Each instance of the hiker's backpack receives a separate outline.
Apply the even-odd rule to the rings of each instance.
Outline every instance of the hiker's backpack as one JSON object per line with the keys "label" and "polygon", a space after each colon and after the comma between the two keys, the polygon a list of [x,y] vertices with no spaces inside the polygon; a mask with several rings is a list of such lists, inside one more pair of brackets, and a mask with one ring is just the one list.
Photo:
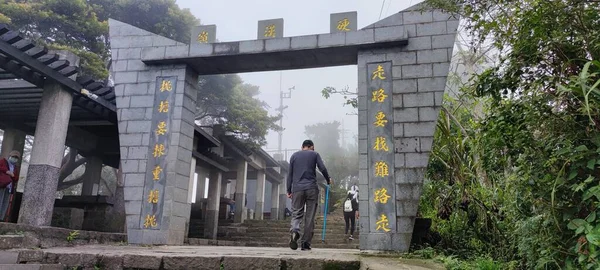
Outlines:
{"label": "hiker's backpack", "polygon": [[353,211],[352,206],[352,204],[351,199],[347,199],[344,204],[344,212],[351,212]]}

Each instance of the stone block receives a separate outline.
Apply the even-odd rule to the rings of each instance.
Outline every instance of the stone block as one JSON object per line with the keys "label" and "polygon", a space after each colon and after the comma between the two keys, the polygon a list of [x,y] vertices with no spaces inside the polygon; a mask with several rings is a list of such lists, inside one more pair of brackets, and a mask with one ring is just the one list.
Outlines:
{"label": "stone block", "polygon": [[[140,60],[127,60],[127,71],[139,71],[144,70],[147,68],[145,64]],[[139,78],[139,73],[138,76]]]}
{"label": "stone block", "polygon": [[209,56],[213,54],[213,44],[195,44],[194,46],[190,46],[189,49],[189,54],[187,54],[191,57],[200,56]]}
{"label": "stone block", "polygon": [[357,13],[355,10],[354,12],[350,12],[336,13],[330,14],[330,33],[347,32],[352,31],[356,31],[358,26],[357,21]]}
{"label": "stone block", "polygon": [[396,185],[397,184],[413,184],[422,183],[424,180],[426,168],[427,165],[423,167],[413,168],[404,168],[396,169],[395,174]]}
{"label": "stone block", "polygon": [[400,78],[402,77],[401,68],[402,70],[401,66],[393,66],[392,69],[392,77],[395,78]]}
{"label": "stone block", "polygon": [[405,154],[403,153],[396,153],[394,158],[395,160],[394,164],[395,168],[400,168],[405,166]]}
{"label": "stone block", "polygon": [[264,40],[252,40],[248,41],[240,41],[239,44],[239,52],[242,53],[256,53],[261,52],[265,50],[265,44]]}
{"label": "stone block", "polygon": [[432,148],[433,142],[433,137],[420,137],[421,145],[420,147],[422,152],[430,152]]}
{"label": "stone block", "polygon": [[435,63],[448,62],[447,50],[445,49],[434,49],[432,50],[425,50],[417,51],[417,63],[420,64]]}
{"label": "stone block", "polygon": [[[413,200],[415,201],[410,200],[412,201],[398,201],[396,202],[397,206],[397,211],[396,215],[399,217],[415,217],[417,213],[419,205],[419,200]],[[401,226],[399,221],[397,221],[397,227]],[[404,231],[400,231],[399,229],[399,232],[406,232]]]}
{"label": "stone block", "polygon": [[114,78],[114,83],[116,84],[120,84],[133,83],[137,82],[137,72],[116,72]]}
{"label": "stone block", "polygon": [[447,28],[445,20],[444,22],[437,22],[427,23],[417,24],[416,26],[417,32],[417,36],[427,36],[440,35],[447,34]]}
{"label": "stone block", "polygon": [[124,49],[119,49],[118,58],[118,60],[125,60],[136,59],[140,59],[142,55],[141,52],[142,52],[142,48],[126,48]]}
{"label": "stone block", "polygon": [[391,233],[392,243],[392,249],[396,251],[397,252],[408,252],[410,247],[412,237],[412,233],[393,233],[392,235]]}
{"label": "stone block", "polygon": [[400,80],[394,80],[393,83],[393,93],[415,93],[419,90],[418,89],[417,79],[404,79]]}
{"label": "stone block", "polygon": [[439,107],[423,107],[419,108],[419,121],[424,122],[429,121],[436,122],[439,114]]}
{"label": "stone block", "polygon": [[447,34],[443,35],[436,35],[431,37],[432,39],[432,48],[435,49],[442,49],[453,48],[455,42],[456,34]]}
{"label": "stone block", "polygon": [[[126,269],[161,269],[162,256],[158,255],[136,255],[126,254],[123,258],[123,267]],[[171,269],[170,267],[166,269]]]}
{"label": "stone block", "polygon": [[365,154],[360,154],[359,157],[359,169],[368,169],[369,167],[369,163],[368,156]]}
{"label": "stone block", "polygon": [[165,52],[165,58],[183,58],[188,56],[189,52],[189,46],[185,45],[187,46],[172,46],[166,47]]}
{"label": "stone block", "polygon": [[402,66],[402,69],[403,79],[408,78],[420,78],[431,77],[433,74],[433,65],[431,64],[418,64],[416,65],[408,65]]}
{"label": "stone block", "polygon": [[391,234],[387,233],[367,233],[365,239],[363,246],[363,240],[362,236],[364,235],[361,229],[361,240],[360,238],[361,250],[366,248],[370,250],[391,251],[391,244],[392,240],[391,238]]}
{"label": "stone block", "polygon": [[247,269],[260,270],[264,269],[279,270],[281,267],[281,260],[278,258],[251,257],[250,257],[230,257],[224,257],[223,262],[223,269]]}
{"label": "stone block", "polygon": [[450,34],[456,34],[460,24],[460,21],[458,20],[451,20],[447,21],[447,33]]}
{"label": "stone block", "polygon": [[138,80],[137,78],[138,83],[147,83],[152,82],[152,84],[155,80],[157,75],[157,72],[155,71],[139,71],[138,74]]}
{"label": "stone block", "polygon": [[413,37],[409,38],[409,41],[405,48],[406,51],[410,51],[427,50],[432,49],[432,37],[430,36],[426,36],[424,37]]}
{"label": "stone block", "polygon": [[417,62],[417,52],[411,51],[413,52],[401,52],[387,53],[387,59],[392,61],[394,66],[399,65],[407,65],[416,64]]}
{"label": "stone block", "polygon": [[412,94],[403,94],[403,105],[405,108],[420,107],[434,106],[435,101],[433,93],[416,93]]}
{"label": "stone block", "polygon": [[127,159],[144,159],[144,160],[148,158],[148,150],[149,150],[147,146],[143,146],[139,147],[128,147],[128,154]]}
{"label": "stone block", "polygon": [[235,54],[239,53],[239,42],[226,42],[222,43],[217,43],[213,44],[214,50],[213,54],[216,55],[231,54]]}
{"label": "stone block", "polygon": [[116,102],[117,108],[126,108],[130,106],[130,97],[127,97],[117,96],[115,100]]}
{"label": "stone block", "polygon": [[[368,129],[366,122],[366,117],[364,118],[365,122],[359,122],[359,139],[367,139],[367,127]],[[363,113],[360,115],[364,114],[366,113]],[[360,120],[360,116],[359,114],[359,118]]]}
{"label": "stone block", "polygon": [[406,30],[405,30],[404,26],[391,26],[393,27],[375,28],[374,31],[375,42],[380,42],[395,41],[405,39],[407,38]]}
{"label": "stone block", "polygon": [[127,64],[128,60],[116,60],[118,61],[114,61],[114,66],[113,64],[112,71],[114,72],[118,72],[127,71]]}
{"label": "stone block", "polygon": [[433,21],[433,12],[431,11],[423,11],[423,12],[415,10],[416,11],[411,11],[403,12],[403,24],[405,25],[409,24],[428,23]]}
{"label": "stone block", "polygon": [[318,47],[328,47],[339,46],[343,46],[345,45],[346,37],[346,33],[334,33],[330,34],[322,34],[318,35]]}
{"label": "stone block", "polygon": [[406,156],[406,168],[416,168],[427,167],[428,165],[429,157],[429,153],[407,153]]}
{"label": "stone block", "polygon": [[417,123],[405,123],[404,125],[404,129],[405,137],[417,137],[421,136],[428,137],[432,137],[434,133],[436,125],[436,122],[421,122]]}
{"label": "stone block", "polygon": [[359,144],[358,142],[359,148],[359,153],[367,153],[367,152],[369,145],[368,146],[369,142],[365,139],[359,139]]}
{"label": "stone block", "polygon": [[395,152],[398,153],[413,153],[420,152],[420,141],[418,137],[409,137],[405,138],[395,139]]}
{"label": "stone block", "polygon": [[303,49],[316,48],[317,46],[317,35],[310,35],[308,36],[302,36],[292,37],[291,40],[291,49]]}
{"label": "stone block", "polygon": [[358,60],[358,64],[359,68],[365,66],[364,75],[365,76],[361,78],[361,72],[359,72],[359,81],[361,80],[365,80],[365,84],[368,76],[368,75],[366,71],[366,65],[369,63],[374,63],[386,61],[386,56],[387,55],[383,54],[361,53],[363,52],[359,53],[359,54]]}
{"label": "stone block", "polygon": [[142,107],[143,108],[153,107],[154,105],[154,97],[149,95],[145,95],[147,96],[135,96],[131,98],[130,108],[138,108]]}
{"label": "stone block", "polygon": [[393,136],[396,137],[402,137],[404,136],[403,125],[400,123],[394,123],[393,128]]}
{"label": "stone block", "polygon": [[346,32],[346,45],[353,45],[358,44],[373,43],[375,42],[374,37],[374,30],[372,29],[364,29],[366,30],[362,30],[350,32]]}
{"label": "stone block", "polygon": [[175,46],[179,44],[181,44],[180,43],[174,40],[169,39],[161,36],[152,36],[152,46],[158,47],[163,46]]}
{"label": "stone block", "polygon": [[437,106],[442,106],[443,101],[444,97],[444,92],[442,91],[438,92],[434,92],[434,105]]}
{"label": "stone block", "polygon": [[147,134],[142,134],[142,145],[148,145],[149,143],[150,134],[146,133]]}
{"label": "stone block", "polygon": [[137,160],[133,160],[127,159],[129,160],[123,160],[122,163],[122,169],[123,173],[137,173],[138,171],[139,162]]}
{"label": "stone block", "polygon": [[[143,187],[144,185],[144,179],[146,179],[146,174],[142,172],[143,173],[128,173],[124,175],[125,179],[125,186],[128,187]],[[138,165],[138,172],[140,172],[139,167],[139,162]]]}
{"label": "stone block", "polygon": [[[166,269],[182,270],[186,270],[191,268],[201,270],[221,269],[221,257],[216,256],[212,257],[186,256],[168,256],[163,258],[163,268]],[[239,269],[237,268],[223,268],[226,269]]]}
{"label": "stone block", "polygon": [[120,134],[119,137],[119,141],[121,146],[137,146],[141,145],[142,139],[142,135],[140,134]]}
{"label": "stone block", "polygon": [[399,201],[405,201],[414,202],[418,205],[421,189],[421,185],[420,183],[417,183],[413,184],[396,184],[396,200]]}
{"label": "stone block", "polygon": [[150,87],[148,83],[133,83],[125,85],[124,94],[126,96],[128,96],[147,95],[149,92]]}
{"label": "stone block", "polygon": [[[369,182],[368,169],[360,169],[359,172],[359,184],[364,185],[368,184]],[[365,197],[364,195],[363,197]]]}
{"label": "stone block", "polygon": [[441,10],[433,10],[433,21],[441,21],[445,22],[446,21],[455,19],[454,15],[451,14],[443,11]]}
{"label": "stone block", "polygon": [[289,50],[291,46],[291,38],[286,38],[269,39],[265,41],[265,48],[267,52],[270,51],[276,51]]}
{"label": "stone block", "polygon": [[414,122],[418,122],[419,120],[419,113],[418,108],[405,108],[401,109],[395,109],[394,112],[394,122],[397,123]]}
{"label": "stone block", "polygon": [[[366,125],[368,122],[368,117],[367,113],[362,113],[358,115],[359,125],[364,124]],[[365,129],[364,132],[366,136],[366,134],[367,130],[365,125]],[[360,128],[359,130],[359,134],[361,132]]]}
{"label": "stone block", "polygon": [[437,92],[441,91],[443,92],[446,86],[446,77],[434,77],[432,78],[422,78],[418,79],[418,92]]}
{"label": "stone block", "polygon": [[[446,63],[435,63],[433,66],[433,76],[440,77],[442,77],[437,79],[443,79],[445,85],[446,80],[446,76],[448,75],[450,67],[450,63],[448,62]],[[447,54],[447,49],[446,51],[446,56]]]}
{"label": "stone block", "polygon": [[139,213],[141,210],[142,202],[141,200],[139,201],[126,201],[125,204],[126,213]]}
{"label": "stone block", "polygon": [[121,84],[122,85],[115,85],[114,88],[115,96],[119,97],[124,96],[124,93],[125,85]]}
{"label": "stone block", "polygon": [[280,19],[262,20],[258,21],[257,35],[257,39],[271,39],[282,38],[284,35],[284,21],[281,17]]}
{"label": "stone block", "polygon": [[[415,220],[414,215],[413,217],[405,216],[399,216],[401,217],[397,217],[397,222],[396,224],[398,233],[412,233],[414,228]],[[416,210],[415,213],[416,215]]]}

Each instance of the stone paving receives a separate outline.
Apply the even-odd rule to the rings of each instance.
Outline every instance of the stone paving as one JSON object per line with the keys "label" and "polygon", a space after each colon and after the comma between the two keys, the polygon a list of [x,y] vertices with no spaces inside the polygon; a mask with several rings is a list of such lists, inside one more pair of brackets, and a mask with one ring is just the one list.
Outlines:
{"label": "stone paving", "polygon": [[86,245],[73,247],[57,247],[40,250],[20,250],[18,263],[60,264],[69,267],[80,267],[84,269],[93,269],[97,266],[101,269],[225,269],[338,269],[416,269],[436,269],[421,266],[402,264],[396,260],[388,258],[361,257],[361,252],[357,250],[341,249],[314,249],[310,251],[295,251],[285,248],[233,247],[198,246],[156,246],[152,247],[134,246]]}

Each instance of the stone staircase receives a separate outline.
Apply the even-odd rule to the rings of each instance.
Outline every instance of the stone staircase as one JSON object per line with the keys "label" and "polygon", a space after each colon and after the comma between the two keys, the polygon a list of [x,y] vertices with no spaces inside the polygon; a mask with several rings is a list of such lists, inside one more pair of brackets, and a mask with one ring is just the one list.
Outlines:
{"label": "stone staircase", "polygon": [[[265,247],[289,247],[289,230],[291,218],[284,220],[248,220],[243,224],[235,224],[228,220],[219,221],[218,241],[197,238],[202,238],[202,234],[204,226],[202,220],[192,220],[190,223],[190,229],[188,243],[191,245],[213,245],[236,246]],[[345,223],[341,214],[332,213],[328,215],[325,242],[321,241],[322,237],[323,217],[317,217],[315,223],[315,228],[312,246],[314,248],[359,249],[359,232],[355,230],[354,240],[350,241],[344,234]]]}

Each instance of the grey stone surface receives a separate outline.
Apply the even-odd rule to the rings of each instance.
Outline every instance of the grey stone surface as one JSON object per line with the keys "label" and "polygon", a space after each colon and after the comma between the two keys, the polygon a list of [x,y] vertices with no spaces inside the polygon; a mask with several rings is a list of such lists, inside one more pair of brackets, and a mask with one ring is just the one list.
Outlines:
{"label": "grey stone surface", "polygon": [[201,44],[212,43],[216,42],[216,34],[217,26],[215,25],[199,25],[201,26],[196,26],[192,28],[190,42],[191,46],[195,46],[197,44]]}
{"label": "grey stone surface", "polygon": [[25,194],[22,200],[18,222],[23,224],[37,226],[50,226],[56,191],[60,174],[60,168],[49,165],[41,164],[30,164],[28,170],[27,177],[28,181],[25,184]]}
{"label": "grey stone surface", "polygon": [[282,38],[284,34],[284,21],[282,17],[278,19],[264,20],[258,21],[257,39],[263,39]]}
{"label": "grey stone surface", "polygon": [[358,23],[357,16],[357,12],[345,12],[341,13],[336,13],[330,14],[330,33],[336,33],[343,32],[356,31]]}
{"label": "grey stone surface", "polygon": [[14,150],[18,151],[22,154],[24,151],[25,141],[26,137],[26,133],[16,129],[12,128],[5,128],[4,131],[1,149],[0,156],[5,158],[8,157],[9,153]]}
{"label": "grey stone surface", "polygon": [[265,50],[265,44],[264,40],[252,40],[248,41],[243,41],[239,42],[239,52],[242,53],[256,53],[261,52]]}
{"label": "grey stone surface", "polygon": [[346,33],[346,45],[360,44],[363,43],[371,43],[375,42],[374,31],[373,29],[364,29],[364,30],[349,32]]}
{"label": "grey stone surface", "polygon": [[392,41],[400,39],[405,38],[408,36],[406,30],[404,26],[391,26],[393,27],[375,28],[374,31],[374,41],[377,42],[383,42]]}
{"label": "grey stone surface", "polygon": [[346,35],[345,33],[333,33],[331,34],[321,34],[317,36],[318,42],[318,46],[320,47],[324,47],[341,46],[345,45]]}
{"label": "grey stone surface", "polygon": [[317,46],[317,36],[315,35],[311,35],[307,36],[303,36],[293,37],[291,39],[291,49],[301,49],[316,48]]}
{"label": "grey stone surface", "polygon": [[265,50],[268,51],[276,51],[289,50],[291,46],[291,38],[278,38],[276,39],[269,39],[265,41]]}

